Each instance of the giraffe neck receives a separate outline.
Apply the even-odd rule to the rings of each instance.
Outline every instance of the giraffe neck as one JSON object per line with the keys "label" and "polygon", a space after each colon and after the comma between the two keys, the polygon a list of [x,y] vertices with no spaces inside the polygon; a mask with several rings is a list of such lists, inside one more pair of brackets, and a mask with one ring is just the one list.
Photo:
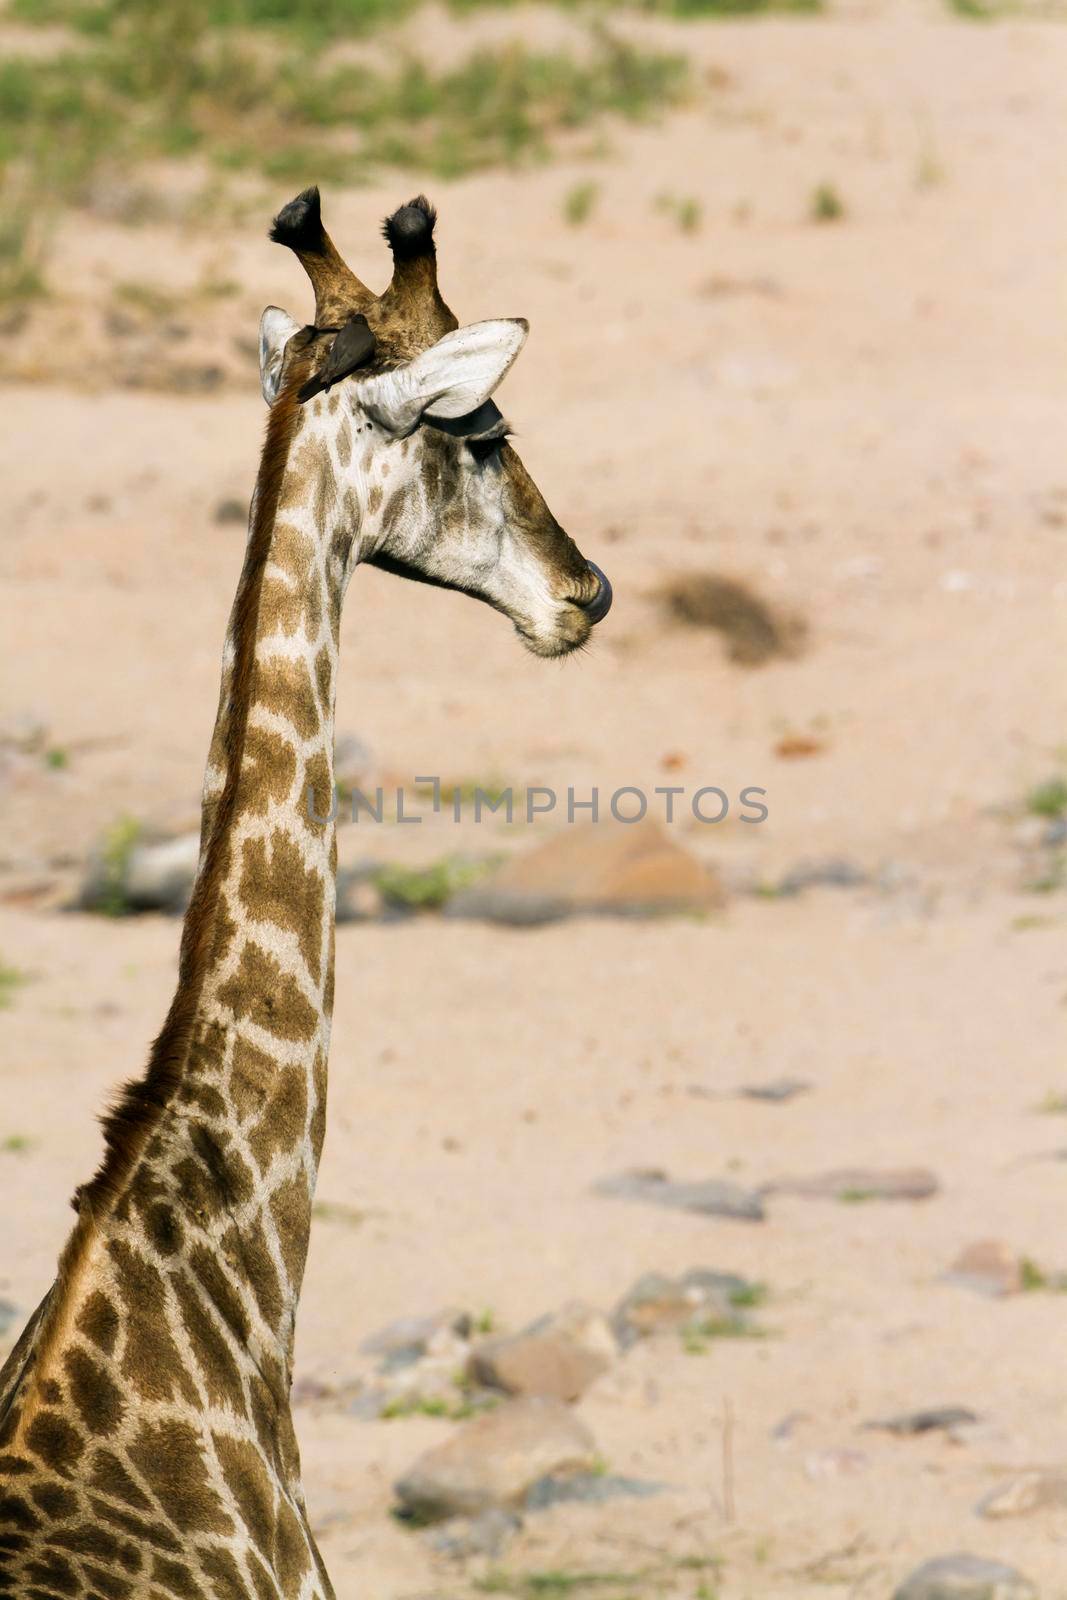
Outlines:
{"label": "giraffe neck", "polygon": [[[103,1237],[114,1258],[174,1267],[188,1257],[199,1293],[214,1302],[259,1369],[287,1378],[325,1118],[326,1072],[332,1004],[336,841],[330,811],[338,630],[355,509],[335,502],[322,402],[296,406],[299,372],[272,409],[254,502],[247,552],[227,632],[219,710],[206,775],[202,859],[182,937],[177,993],[143,1080],[130,1085],[106,1125],[108,1152],[101,1170],[81,1194],[82,1222]],[[196,1352],[196,1308],[191,1304],[175,1334],[175,1354],[188,1339]]]}

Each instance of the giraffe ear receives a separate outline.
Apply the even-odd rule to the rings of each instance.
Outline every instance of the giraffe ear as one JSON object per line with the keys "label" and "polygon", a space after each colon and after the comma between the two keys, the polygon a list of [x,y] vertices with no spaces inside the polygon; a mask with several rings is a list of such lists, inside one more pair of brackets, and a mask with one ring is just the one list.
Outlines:
{"label": "giraffe ear", "polygon": [[259,351],[262,394],[268,405],[272,404],[277,395],[281,381],[286,346],[294,334],[299,331],[299,326],[288,313],[275,306],[268,306],[261,316],[259,328]]}
{"label": "giraffe ear", "polygon": [[360,403],[388,429],[401,435],[412,432],[426,412],[447,420],[463,417],[480,407],[500,384],[524,344],[529,327],[524,319],[501,319],[476,323],[454,330],[402,366],[364,380],[357,390]]}

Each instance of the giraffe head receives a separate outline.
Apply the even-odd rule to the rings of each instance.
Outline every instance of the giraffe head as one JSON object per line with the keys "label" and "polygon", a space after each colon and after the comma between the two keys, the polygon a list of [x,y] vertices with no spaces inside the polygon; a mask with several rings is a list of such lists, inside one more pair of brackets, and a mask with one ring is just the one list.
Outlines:
{"label": "giraffe head", "polygon": [[522,318],[485,321],[460,327],[438,292],[433,234],[436,212],[421,195],[388,218],[383,229],[393,257],[393,279],[380,296],[367,289],[344,262],[322,226],[318,190],[310,188],[285,207],[276,220],[270,237],[294,250],[311,279],[316,301],[314,324],[302,328],[285,312],[269,306],[260,322],[262,392],[270,405],[294,382],[291,358],[301,352],[299,399],[324,437],[319,470],[333,479],[319,491],[348,510],[352,536],[347,564],[367,563],[401,576],[467,593],[506,614],[529,649],[540,656],[561,656],[583,644],[611,604],[611,587],[602,571],[586,559],[555,518],[510,442],[504,418],[490,398],[526,342],[527,324]]}

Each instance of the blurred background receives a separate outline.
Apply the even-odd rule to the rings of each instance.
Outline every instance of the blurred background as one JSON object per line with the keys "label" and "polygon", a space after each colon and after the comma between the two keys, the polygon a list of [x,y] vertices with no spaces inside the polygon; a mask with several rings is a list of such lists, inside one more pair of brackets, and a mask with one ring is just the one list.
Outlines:
{"label": "blurred background", "polygon": [[[461,598],[360,571],[344,615],[337,725],[343,817],[353,790],[384,791],[383,821],[343,825],[330,1125],[298,1343],[297,1409],[310,1511],[339,1595],[681,1596],[693,1600],[890,1596],[929,1560],[970,1552],[976,1598],[999,1560],[1043,1595],[1066,1595],[1067,1379],[1055,1358],[1063,1331],[1067,826],[1064,98],[1067,46],[1062,5],[966,0],[644,0],[612,4],[386,0],[10,0],[0,10],[0,637],[0,1190],[15,1222],[0,1253],[0,1344],[10,1344],[51,1278],[74,1190],[98,1159],[97,1110],[144,1059],[172,991],[225,623],[240,566],[262,426],[255,327],[268,302],[310,316],[307,279],[265,232],[283,202],[318,182],[328,229],[368,285],[389,279],[381,217],[422,189],[437,203],[440,286],[461,320],[521,314],[533,331],[499,398],[548,504],[615,584],[615,607],[582,657],[548,664],[524,654],[502,618]],[[542,1393],[548,1370],[571,1411],[583,1470],[487,1524],[414,1529],[396,1516],[395,1479],[502,1393]],[[549,1315],[552,1357],[484,1349]],[[649,797],[645,824],[611,825],[610,796],[624,786]],[[605,825],[569,826],[565,803],[597,788]],[[727,797],[721,822],[700,821],[689,802],[706,785]],[[473,816],[475,791],[514,798],[514,815]],[[744,789],[763,789],[766,821],[742,821]],[[928,1571],[903,1592],[912,1600],[948,1593]],[[558,806],[527,823],[527,795],[548,788]],[[672,821],[656,789],[682,790]]]}

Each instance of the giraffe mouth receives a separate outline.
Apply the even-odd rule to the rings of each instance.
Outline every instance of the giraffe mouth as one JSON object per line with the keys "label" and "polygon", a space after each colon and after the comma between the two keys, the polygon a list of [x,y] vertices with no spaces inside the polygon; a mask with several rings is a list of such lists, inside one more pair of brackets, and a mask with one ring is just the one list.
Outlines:
{"label": "giraffe mouth", "polygon": [[514,615],[508,605],[481,590],[458,581],[437,576],[384,552],[379,552],[365,558],[365,564],[392,575],[437,588],[465,594],[491,607],[510,619],[527,649],[539,656],[549,658],[566,655],[586,644],[591,628],[607,615],[612,603],[612,586],[603,571],[592,562],[585,563],[598,583],[597,593],[589,600],[567,599],[560,607],[562,614],[556,627],[546,633],[532,625],[532,619]]}

